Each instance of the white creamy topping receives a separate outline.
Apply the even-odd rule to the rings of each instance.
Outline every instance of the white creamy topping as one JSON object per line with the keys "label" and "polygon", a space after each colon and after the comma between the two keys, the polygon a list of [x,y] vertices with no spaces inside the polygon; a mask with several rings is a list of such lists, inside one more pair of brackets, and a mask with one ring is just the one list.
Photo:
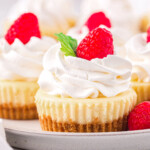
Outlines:
{"label": "white creamy topping", "polygon": [[[37,15],[38,18],[41,26],[42,25],[49,27],[62,28],[66,28],[68,27],[68,23],[67,19],[69,19],[74,16],[73,11],[72,5],[68,2],[71,2],[67,0],[19,0],[14,6],[12,10],[10,12],[8,18],[8,20],[13,21],[17,18],[23,13],[27,12],[31,12]],[[62,24],[63,26],[60,25]]]}
{"label": "white creamy topping", "polygon": [[44,69],[39,78],[39,84],[41,89],[47,92],[51,95],[56,95],[64,97],[83,98],[96,98],[103,95],[109,97],[111,97],[125,91],[129,88],[130,83],[130,79],[132,66],[130,62],[119,57],[114,55],[110,55],[105,58],[101,59],[93,59],[90,61],[81,58],[68,56],[64,56],[60,50],[61,46],[57,44],[49,50],[45,55],[43,63]]}
{"label": "white creamy topping", "polygon": [[147,41],[146,37],[147,37],[146,33],[138,34],[133,37],[127,42],[126,46],[128,59],[132,62],[133,66],[133,70],[132,73],[134,78],[138,78],[139,81],[150,82],[150,43],[147,43]]}
{"label": "white creamy topping", "polygon": [[53,39],[48,37],[42,37],[42,39],[40,39],[36,37],[32,37],[28,43],[24,45],[19,39],[15,39],[14,43],[11,45],[9,45],[7,41],[3,38],[0,39],[0,79],[5,80],[37,80],[37,79],[43,68],[42,66],[42,62],[43,56],[48,49],[54,44],[57,42]]}

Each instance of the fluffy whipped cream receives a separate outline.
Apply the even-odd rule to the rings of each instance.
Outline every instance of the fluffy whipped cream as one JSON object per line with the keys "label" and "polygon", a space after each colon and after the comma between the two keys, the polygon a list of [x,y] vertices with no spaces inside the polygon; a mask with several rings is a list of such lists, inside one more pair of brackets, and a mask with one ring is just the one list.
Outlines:
{"label": "fluffy whipped cream", "polygon": [[37,80],[42,70],[43,69],[42,64],[43,57],[45,53],[52,45],[56,43],[57,42],[53,39],[48,37],[42,37],[42,39],[40,39],[36,37],[32,37],[28,43],[24,45],[19,39],[15,39],[14,43],[11,45],[9,45],[7,41],[3,38],[0,39],[0,79],[5,80]]}
{"label": "fluffy whipped cream", "polygon": [[127,42],[126,46],[127,52],[127,56],[129,60],[130,60],[133,65],[132,78],[133,81],[150,82],[150,43],[147,43],[147,41],[146,37],[147,37],[146,33],[141,33],[143,34],[138,34],[133,37]]}
{"label": "fluffy whipped cream", "polygon": [[55,46],[51,47],[44,57],[43,63],[44,69],[41,74],[38,81],[40,88],[46,92],[51,95],[55,95],[64,97],[81,98],[96,98],[102,96],[111,97],[116,95],[127,90],[130,86],[131,72],[132,66],[130,62],[120,57],[114,55],[110,55],[105,58],[101,59],[93,59],[90,61],[78,57],[66,56],[60,51],[60,44],[56,44]]}
{"label": "fluffy whipped cream", "polygon": [[[10,12],[8,16],[8,20],[13,21],[17,19],[21,14],[27,12],[31,12],[37,15],[38,19],[39,19],[40,25],[43,25],[47,27],[64,28],[68,28],[68,23],[67,19],[69,19],[74,16],[73,11],[72,5],[69,0],[19,0],[14,6]],[[62,23],[63,27],[61,25]]]}

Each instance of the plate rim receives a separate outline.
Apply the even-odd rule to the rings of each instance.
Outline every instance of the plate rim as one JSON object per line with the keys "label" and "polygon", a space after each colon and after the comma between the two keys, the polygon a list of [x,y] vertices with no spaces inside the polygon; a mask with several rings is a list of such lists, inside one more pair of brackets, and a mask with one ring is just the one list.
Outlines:
{"label": "plate rim", "polygon": [[140,130],[132,131],[128,131],[112,132],[107,132],[91,133],[77,133],[61,132],[56,132],[42,131],[38,133],[39,132],[32,132],[17,130],[13,129],[5,128],[5,131],[9,133],[22,135],[37,136],[37,135],[42,136],[68,136],[72,137],[77,136],[75,137],[79,136],[83,136],[81,137],[87,136],[85,137],[90,136],[90,137],[101,136],[121,136],[136,135],[146,134],[150,134],[150,129]]}

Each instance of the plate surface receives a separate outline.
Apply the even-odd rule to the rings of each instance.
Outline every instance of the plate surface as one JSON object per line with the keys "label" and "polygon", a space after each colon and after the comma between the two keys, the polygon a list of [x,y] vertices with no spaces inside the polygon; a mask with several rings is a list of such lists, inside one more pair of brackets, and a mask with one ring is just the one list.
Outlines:
{"label": "plate surface", "polygon": [[33,150],[149,150],[150,148],[150,141],[149,143],[150,135],[150,130],[132,131],[122,132],[100,133],[65,133],[47,132],[43,132],[40,127],[39,123],[37,120],[31,121],[18,121],[4,120],[4,126],[6,131],[7,139],[10,145],[14,147],[19,148]]}

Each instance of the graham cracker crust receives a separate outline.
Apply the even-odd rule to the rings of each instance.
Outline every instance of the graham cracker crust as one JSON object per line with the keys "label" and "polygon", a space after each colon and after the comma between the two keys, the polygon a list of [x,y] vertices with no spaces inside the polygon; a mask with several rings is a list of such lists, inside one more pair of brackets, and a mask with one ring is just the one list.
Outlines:
{"label": "graham cracker crust", "polygon": [[36,108],[35,104],[33,104],[21,106],[18,105],[14,106],[10,103],[11,104],[1,104],[0,107],[0,118],[8,119],[19,120],[27,120],[34,119],[38,119],[37,109]]}
{"label": "graham cracker crust", "polygon": [[115,120],[112,122],[101,124],[103,123],[99,123],[96,121],[92,123],[85,124],[81,124],[75,123],[71,121],[68,123],[59,123],[55,121],[52,120],[50,116],[47,116],[39,117],[40,122],[42,130],[47,131],[64,132],[109,132],[122,131],[126,131],[127,129],[127,115],[124,115],[124,117],[117,120]]}

